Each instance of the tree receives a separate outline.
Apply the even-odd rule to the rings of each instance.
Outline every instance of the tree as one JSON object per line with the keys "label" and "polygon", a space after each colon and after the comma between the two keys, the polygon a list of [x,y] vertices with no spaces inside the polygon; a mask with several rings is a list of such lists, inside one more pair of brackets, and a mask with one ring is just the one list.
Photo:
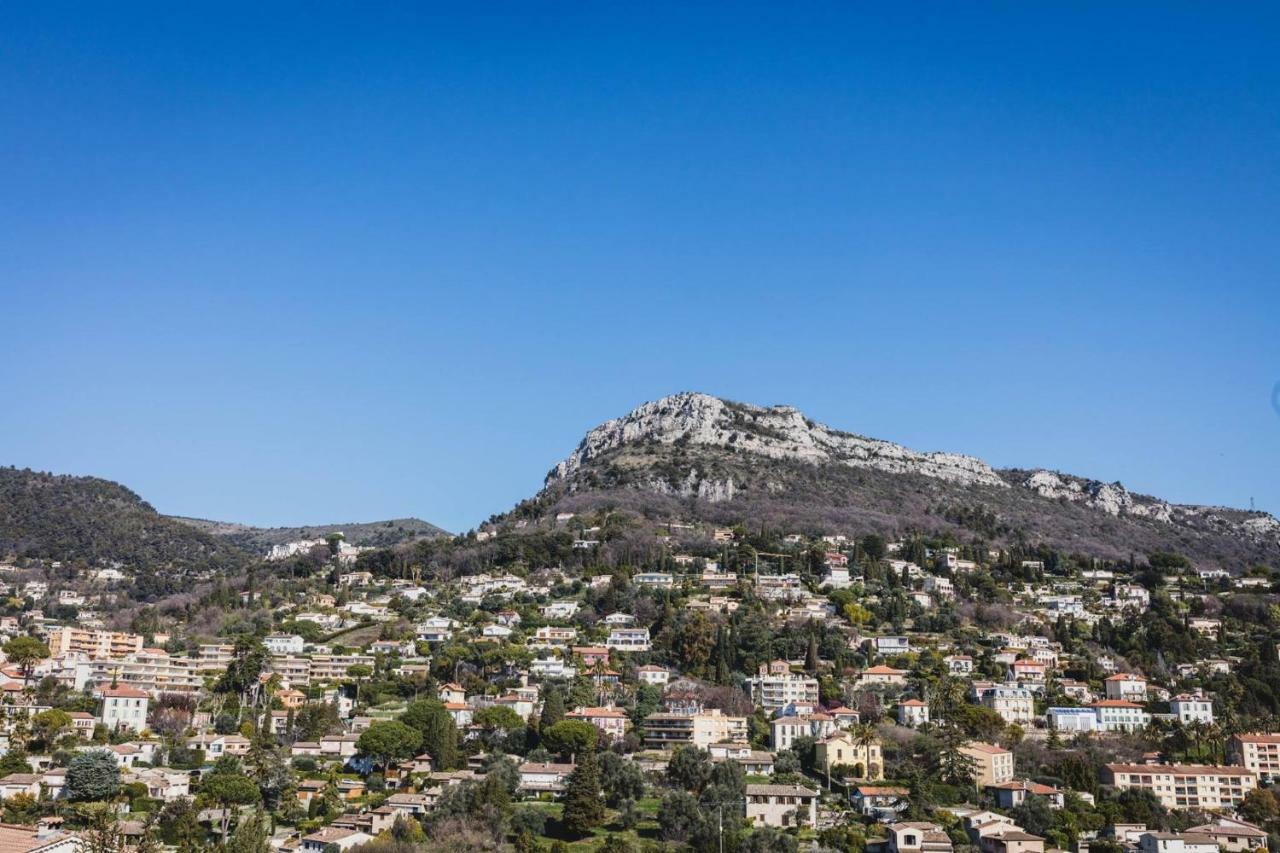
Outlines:
{"label": "tree", "polygon": [[81,753],[71,760],[67,768],[66,779],[66,789],[69,799],[76,801],[91,801],[98,802],[112,799],[120,791],[120,773],[114,756],[106,750],[94,750]]}
{"label": "tree", "polygon": [[496,705],[478,710],[473,717],[473,723],[488,731],[511,731],[520,729],[524,727],[524,721],[516,711],[505,705]]}
{"label": "tree", "polygon": [[67,712],[57,709],[51,709],[34,715],[31,720],[31,734],[33,739],[44,746],[45,750],[51,750],[60,735],[70,729],[72,722],[72,718]]}
{"label": "tree", "polygon": [[706,817],[697,799],[686,791],[679,790],[671,792],[664,797],[660,805],[658,813],[659,832],[662,840],[667,842],[686,843],[700,832]]}
{"label": "tree", "polygon": [[615,753],[606,751],[600,755],[600,770],[603,788],[606,795],[606,800],[610,806],[617,808],[625,801],[636,801],[644,796],[646,787],[644,774],[635,762],[624,760]]}
{"label": "tree", "polygon": [[564,700],[560,690],[556,688],[549,688],[543,698],[543,705],[540,716],[539,731],[545,731],[563,719],[565,712]]}
{"label": "tree", "polygon": [[430,755],[437,770],[451,770],[458,764],[458,737],[456,725],[443,704],[436,700],[419,700],[410,704],[401,718],[401,722],[422,734],[422,749]]}
{"label": "tree", "polygon": [[412,757],[417,749],[421,746],[423,738],[420,732],[399,721],[382,721],[374,723],[360,735],[357,741],[357,747],[360,752],[371,757],[385,768],[396,760]]}
{"label": "tree", "polygon": [[1251,791],[1246,795],[1239,808],[1240,816],[1253,823],[1262,825],[1280,818],[1280,801],[1271,790],[1259,788]]}
{"label": "tree", "polygon": [[578,836],[584,836],[603,822],[605,809],[602,798],[598,767],[594,753],[587,750],[567,780],[562,820],[567,831]]}
{"label": "tree", "polygon": [[262,809],[257,809],[251,816],[240,823],[226,846],[226,853],[270,853],[271,849],[270,840],[272,830],[268,819]]}
{"label": "tree", "polygon": [[44,643],[33,637],[27,636],[18,636],[6,642],[2,648],[4,655],[9,662],[17,665],[23,673],[24,685],[28,682],[34,664],[49,657],[50,653],[48,648]]}
{"label": "tree", "polygon": [[202,801],[206,806],[223,809],[220,828],[221,842],[226,845],[232,809],[237,806],[257,804],[260,800],[261,796],[258,786],[247,777],[238,773],[214,772],[202,781],[198,795],[198,801]]}
{"label": "tree", "polygon": [[676,749],[668,763],[666,774],[668,781],[674,785],[686,790],[700,792],[710,779],[711,765],[708,754],[695,747],[687,746]]}
{"label": "tree", "polygon": [[563,720],[542,732],[543,742],[548,750],[564,755],[568,755],[573,761],[578,754],[594,751],[598,738],[598,729],[590,723],[583,720]]}

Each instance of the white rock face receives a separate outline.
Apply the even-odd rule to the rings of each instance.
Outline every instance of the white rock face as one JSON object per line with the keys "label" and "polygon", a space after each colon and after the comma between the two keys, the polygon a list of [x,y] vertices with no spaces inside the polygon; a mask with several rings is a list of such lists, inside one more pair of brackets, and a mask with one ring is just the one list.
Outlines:
{"label": "white rock face", "polygon": [[[797,409],[785,406],[760,407],[728,402],[705,394],[684,392],[647,403],[623,417],[609,421],[590,431],[572,454],[547,475],[548,484],[565,480],[600,457],[629,444],[660,443],[719,448],[776,459],[874,469],[891,473],[917,474],[965,486],[1012,487],[984,461],[965,455],[941,452],[921,453],[891,442],[844,433],[807,420]],[[1124,486],[1037,469],[1016,484],[1047,499],[1073,502],[1114,517],[1126,517],[1233,533],[1255,540],[1280,541],[1280,520],[1260,513],[1243,520],[1224,516],[1210,507],[1174,504],[1129,492]],[[739,486],[730,479],[709,479],[695,469],[677,484],[655,476],[644,485],[653,491],[714,502],[732,500]],[[782,484],[768,483],[768,491],[782,491]]]}
{"label": "white rock face", "polygon": [[[669,445],[681,441],[694,445],[735,449],[770,458],[871,468],[894,473],[914,473],[966,485],[1009,486],[989,465],[973,457],[949,453],[920,453],[897,444],[834,431],[824,425],[808,422],[801,412],[792,407],[778,406],[769,408],[731,404],[705,394],[681,393],[642,405],[624,417],[607,422],[589,432],[571,456],[556,466],[548,477],[548,482],[567,478],[594,459],[626,444],[653,441]],[[732,496],[732,483],[711,486],[703,481],[697,489],[713,488],[721,501]]]}
{"label": "white rock face", "polygon": [[1045,470],[1038,470],[1024,479],[1023,485],[1042,496],[1051,499],[1063,499],[1076,503],[1080,503],[1112,516],[1130,515],[1166,522],[1172,521],[1172,507],[1160,501],[1139,501],[1120,483],[1103,483],[1098,481],[1070,478]]}

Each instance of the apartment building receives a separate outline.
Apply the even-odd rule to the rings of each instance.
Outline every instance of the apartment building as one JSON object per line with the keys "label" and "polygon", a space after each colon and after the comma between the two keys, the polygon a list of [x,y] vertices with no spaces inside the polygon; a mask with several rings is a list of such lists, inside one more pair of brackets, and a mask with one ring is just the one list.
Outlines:
{"label": "apartment building", "polygon": [[116,682],[155,694],[168,692],[188,694],[198,692],[204,685],[205,680],[198,670],[197,662],[189,658],[173,657],[159,649],[150,649],[118,658],[90,660],[76,664],[75,687],[80,690],[86,684]]}
{"label": "apartment building", "polygon": [[975,741],[960,748],[960,752],[971,759],[975,786],[980,789],[993,785],[999,785],[1013,780],[1015,771],[1014,756],[1011,751],[990,743]]}
{"label": "apartment building", "polygon": [[710,709],[700,713],[686,714],[658,713],[649,715],[642,723],[643,744],[647,748],[672,749],[681,746],[693,746],[704,750],[714,743],[745,743],[748,739],[747,718],[723,715],[718,709]]}
{"label": "apartment building", "polygon": [[762,707],[769,713],[796,703],[815,705],[819,702],[819,685],[817,679],[801,674],[791,672],[790,665],[784,660],[776,660],[770,663],[760,665],[757,677],[746,679],[746,685],[754,703]]}
{"label": "apartment building", "polygon": [[1280,733],[1254,733],[1250,734],[1238,734],[1231,737],[1227,746],[1227,760],[1233,765],[1243,767],[1257,774],[1280,774]]}
{"label": "apartment building", "polygon": [[52,658],[69,653],[78,653],[85,654],[92,658],[122,657],[129,654],[143,651],[143,636],[129,633],[89,630],[72,627],[53,628],[46,634],[47,644]]}
{"label": "apartment building", "polygon": [[346,654],[340,655],[326,654],[314,655],[310,658],[310,678],[314,681],[334,681],[347,679],[349,667],[359,665],[373,667],[376,660],[371,656],[359,654]]}
{"label": "apartment building", "polygon": [[1121,789],[1134,788],[1151,791],[1165,808],[1211,810],[1233,808],[1242,802],[1247,794],[1257,787],[1257,777],[1249,770],[1240,766],[1188,765],[1153,765],[1106,764],[1103,773],[1103,782]]}

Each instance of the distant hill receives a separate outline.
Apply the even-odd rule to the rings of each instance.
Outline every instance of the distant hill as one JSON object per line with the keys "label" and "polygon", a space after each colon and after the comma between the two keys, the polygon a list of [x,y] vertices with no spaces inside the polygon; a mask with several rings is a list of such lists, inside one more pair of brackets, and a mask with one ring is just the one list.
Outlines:
{"label": "distant hill", "polygon": [[332,532],[342,532],[349,543],[359,546],[385,547],[425,538],[450,535],[444,530],[419,519],[407,518],[384,521],[285,528],[258,528],[241,524],[165,516],[124,485],[96,477],[59,475],[9,467],[0,469],[0,555],[67,561],[82,560],[92,564],[121,564],[127,567],[203,571],[234,570],[263,555],[275,544],[323,537]]}
{"label": "distant hill", "polygon": [[543,491],[529,505],[546,512],[621,507],[653,516],[722,522],[753,521],[803,532],[877,531],[885,534],[953,532],[964,541],[977,538],[992,544],[1047,544],[1067,551],[1114,559],[1160,550],[1178,550],[1204,565],[1240,570],[1258,562],[1280,567],[1280,521],[1268,514],[1221,507],[1175,504],[1128,491],[1124,486],[1045,470],[996,469],[979,459],[957,453],[923,453],[889,442],[831,429],[786,406],[760,407],[684,392],[649,403],[589,431],[572,454],[549,473]]}
{"label": "distant hill", "polygon": [[357,546],[386,547],[420,539],[452,535],[441,528],[416,518],[404,518],[381,521],[290,527],[260,528],[236,523],[221,522],[174,516],[174,520],[232,543],[257,555],[262,555],[275,545],[296,541],[323,538],[334,531],[342,533],[346,542]]}
{"label": "distant hill", "polygon": [[99,478],[51,474],[9,467],[0,469],[0,554],[67,561],[82,560],[96,564],[118,563],[143,568],[166,568],[197,571],[233,569],[246,563],[250,555],[232,542],[160,514],[136,494],[120,484]]}

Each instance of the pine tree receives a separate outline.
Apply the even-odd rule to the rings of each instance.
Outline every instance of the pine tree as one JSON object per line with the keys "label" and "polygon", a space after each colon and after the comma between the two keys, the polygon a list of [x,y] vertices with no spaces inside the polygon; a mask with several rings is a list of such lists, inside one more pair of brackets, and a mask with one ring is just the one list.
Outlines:
{"label": "pine tree", "polygon": [[587,751],[582,756],[576,768],[568,778],[562,818],[563,824],[567,831],[576,836],[585,836],[595,827],[603,823],[605,810],[600,783],[598,766],[593,752]]}

